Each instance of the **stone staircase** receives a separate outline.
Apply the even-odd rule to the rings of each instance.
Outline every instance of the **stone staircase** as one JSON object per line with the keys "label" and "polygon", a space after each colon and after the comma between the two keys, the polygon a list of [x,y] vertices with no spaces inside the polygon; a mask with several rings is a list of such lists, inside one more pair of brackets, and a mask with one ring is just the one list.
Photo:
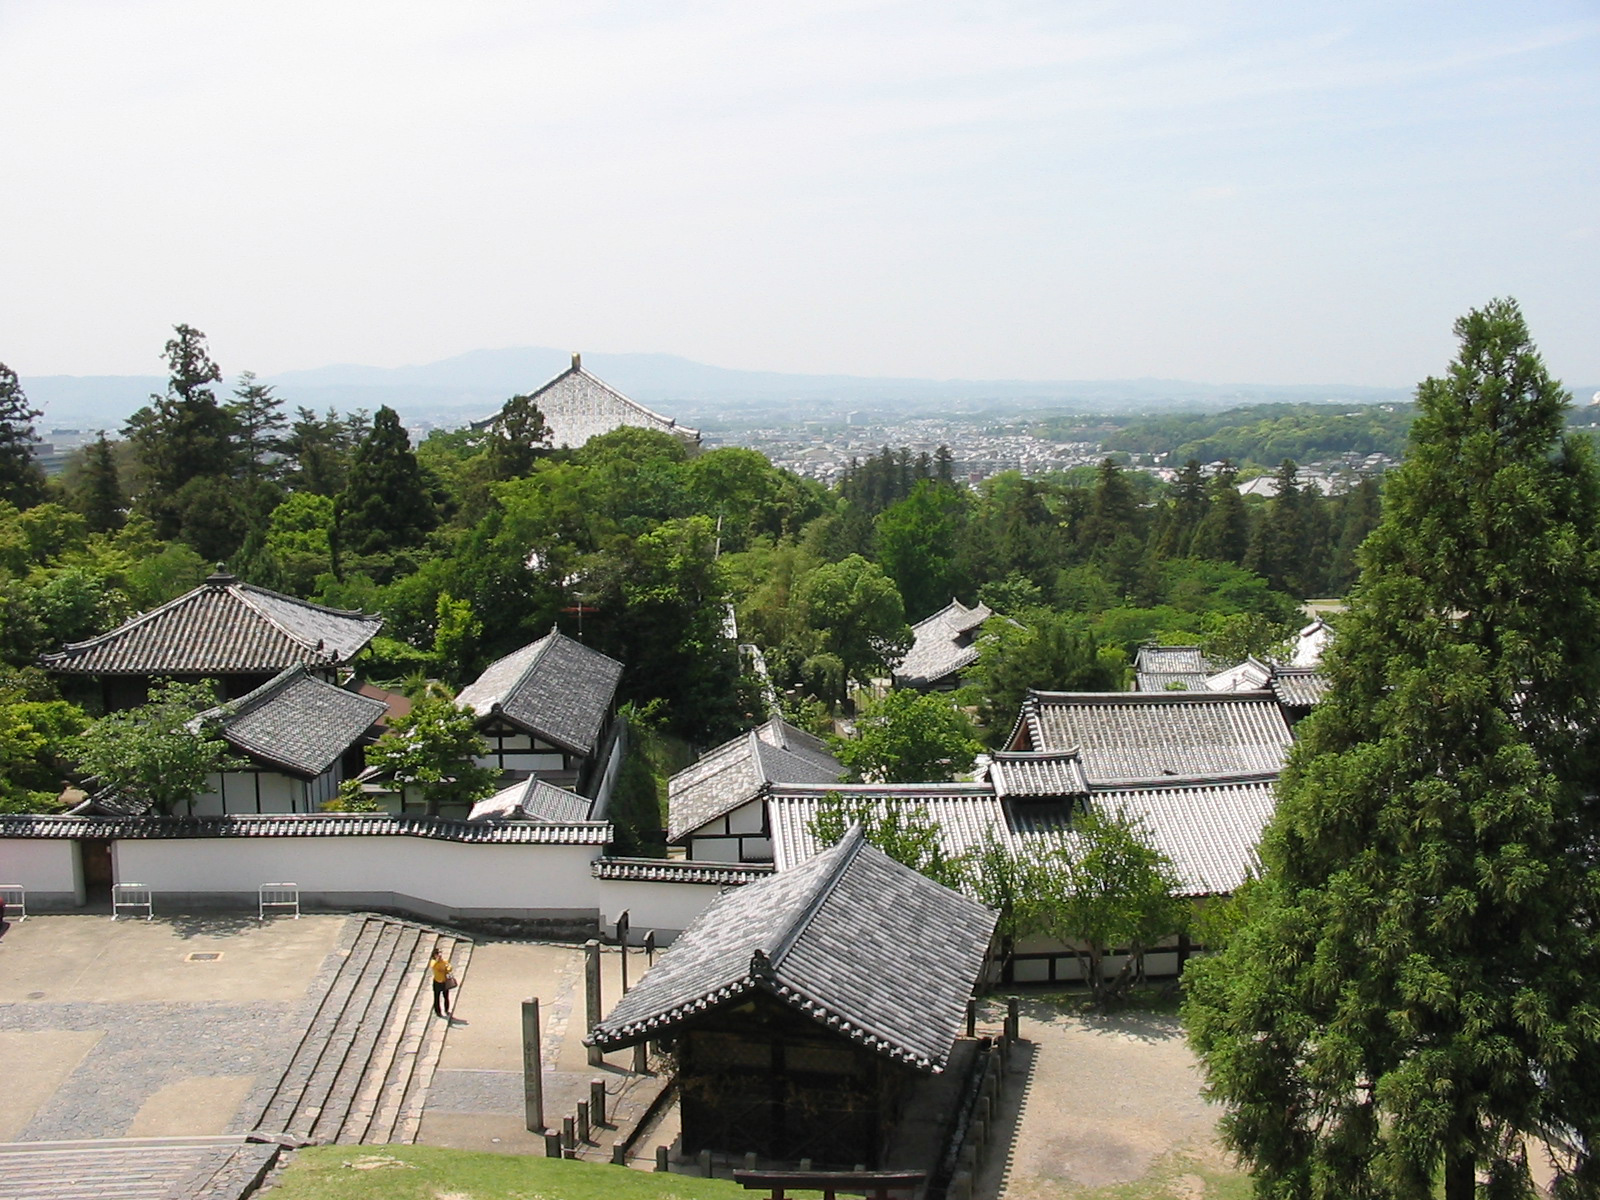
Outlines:
{"label": "stone staircase", "polygon": [[254,1135],[299,1142],[383,1143],[415,1141],[429,1085],[442,1050],[448,1023],[433,1014],[431,979],[426,967],[434,948],[439,949],[462,977],[471,957],[471,939],[422,925],[388,917],[366,916],[353,923],[340,948],[345,958],[333,976],[285,1072],[262,1104]]}
{"label": "stone staircase", "polygon": [[220,1195],[236,1197],[259,1181],[278,1153],[277,1145],[249,1145],[234,1137],[118,1138],[0,1145],[0,1200],[79,1200],[86,1197],[114,1197],[118,1200],[191,1200]]}

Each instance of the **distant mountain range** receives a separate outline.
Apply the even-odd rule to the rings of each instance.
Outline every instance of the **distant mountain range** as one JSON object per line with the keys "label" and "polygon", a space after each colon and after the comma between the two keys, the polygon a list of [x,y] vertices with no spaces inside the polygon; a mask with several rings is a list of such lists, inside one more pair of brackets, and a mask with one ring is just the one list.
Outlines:
{"label": "distant mountain range", "polygon": [[[967,414],[1057,408],[1108,413],[1173,408],[1217,409],[1252,403],[1321,401],[1375,403],[1409,398],[1410,390],[1336,385],[1218,385],[1158,379],[1099,381],[956,380],[792,374],[726,369],[672,355],[594,353],[583,356],[584,367],[622,392],[689,425],[765,415],[777,421],[801,421],[854,410],[878,410],[902,416]],[[570,365],[569,352],[545,346],[474,351],[425,365],[385,368],[345,364],[282,373],[265,379],[289,405],[344,411],[390,405],[406,419],[444,424],[488,414],[512,394],[533,391]],[[46,411],[40,428],[70,426],[114,429],[167,382],[160,376],[37,376],[21,380],[31,401]]]}

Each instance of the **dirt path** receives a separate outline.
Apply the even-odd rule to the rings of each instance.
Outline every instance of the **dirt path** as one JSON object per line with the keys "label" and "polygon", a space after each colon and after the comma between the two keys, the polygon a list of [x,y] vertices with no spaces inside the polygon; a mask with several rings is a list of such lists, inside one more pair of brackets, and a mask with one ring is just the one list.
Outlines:
{"label": "dirt path", "polygon": [[[1175,1160],[1190,1156],[1211,1170],[1226,1171],[1226,1161],[1214,1144],[1217,1110],[1201,1099],[1199,1075],[1176,1015],[1135,1012],[1088,1018],[1067,1014],[1043,1000],[1023,1000],[1018,1064],[1027,1066],[1012,1073],[1005,1111],[1018,1114],[1009,1160],[992,1160],[980,1181],[980,1194],[1012,1200],[1056,1200],[1086,1189],[1141,1180],[1157,1167],[1172,1172]],[[1168,1193],[1198,1199],[1206,1194],[1205,1180],[1180,1168],[1173,1173]],[[1000,1130],[1001,1145],[1011,1129]]]}

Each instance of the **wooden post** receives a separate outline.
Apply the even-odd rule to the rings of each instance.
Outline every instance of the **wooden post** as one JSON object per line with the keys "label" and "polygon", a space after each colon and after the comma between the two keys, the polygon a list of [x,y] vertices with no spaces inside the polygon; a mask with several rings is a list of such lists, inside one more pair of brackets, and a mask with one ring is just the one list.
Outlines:
{"label": "wooden post", "polygon": [[626,995],[629,989],[628,970],[628,944],[630,928],[630,915],[628,910],[624,910],[618,917],[616,923],[616,936],[619,946],[621,957],[620,969],[621,973],[621,994]]}
{"label": "wooden post", "polygon": [[[601,1021],[602,1011],[600,960],[600,946],[598,940],[590,939],[585,944],[586,1023],[589,1032]],[[591,1045],[587,1047],[587,1061],[590,1066],[604,1066],[604,1056],[599,1047]]]}
{"label": "wooden post", "polygon": [[542,1060],[539,1005],[537,998],[531,998],[521,1002],[525,1114],[525,1128],[531,1132],[543,1133],[545,1129],[542,1087]]}
{"label": "wooden post", "polygon": [[646,932],[643,944],[647,959],[647,966],[653,966],[653,962],[656,951],[656,931],[652,929]]}
{"label": "wooden post", "polygon": [[567,1151],[573,1150],[576,1145],[575,1121],[573,1117],[562,1117],[561,1141],[563,1149]]}
{"label": "wooden post", "polygon": [[657,1172],[664,1173],[669,1171],[669,1148],[665,1145],[658,1145],[655,1150],[655,1164],[653,1169]]}
{"label": "wooden post", "polygon": [[971,1038],[976,1036],[977,1003],[975,998],[968,998],[966,1006],[966,1037]]}
{"label": "wooden post", "polygon": [[1011,996],[1007,1000],[1006,1035],[1008,1041],[1014,1041],[1018,1039],[1020,1026],[1019,1013],[1019,997]]}
{"label": "wooden post", "polygon": [[561,1134],[554,1132],[546,1132],[544,1136],[546,1158],[561,1158],[563,1154]]}
{"label": "wooden post", "polygon": [[577,1140],[582,1143],[588,1143],[591,1139],[590,1107],[588,1101],[579,1101],[576,1106],[576,1127],[575,1132]]}
{"label": "wooden post", "polygon": [[603,1080],[591,1080],[589,1087],[589,1110],[593,1124],[599,1127],[607,1126],[605,1084]]}
{"label": "wooden post", "polygon": [[648,1049],[648,1044],[645,1040],[635,1044],[633,1048],[632,1071],[636,1074],[649,1074]]}
{"label": "wooden post", "polygon": [[619,1142],[613,1145],[610,1162],[615,1165],[627,1165],[627,1157],[626,1148],[623,1143]]}

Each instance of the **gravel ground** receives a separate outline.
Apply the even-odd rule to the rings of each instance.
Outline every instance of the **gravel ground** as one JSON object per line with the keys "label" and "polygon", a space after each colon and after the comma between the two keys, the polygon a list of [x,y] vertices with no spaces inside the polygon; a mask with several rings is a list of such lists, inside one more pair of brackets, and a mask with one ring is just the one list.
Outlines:
{"label": "gravel ground", "polygon": [[1084,1190],[1139,1181],[1157,1171],[1171,1180],[1162,1194],[1194,1200],[1207,1196],[1206,1175],[1227,1173],[1230,1165],[1215,1141],[1216,1109],[1201,1098],[1199,1074],[1175,1014],[1128,1011],[1103,1017],[1071,1014],[1043,998],[1022,1001],[1022,1038],[1003,1111],[1015,1115],[1016,1125],[999,1130],[1001,1146],[1012,1132],[1010,1157],[992,1159],[980,1180],[981,1194],[1012,1200],[1055,1200],[1080,1194]]}

